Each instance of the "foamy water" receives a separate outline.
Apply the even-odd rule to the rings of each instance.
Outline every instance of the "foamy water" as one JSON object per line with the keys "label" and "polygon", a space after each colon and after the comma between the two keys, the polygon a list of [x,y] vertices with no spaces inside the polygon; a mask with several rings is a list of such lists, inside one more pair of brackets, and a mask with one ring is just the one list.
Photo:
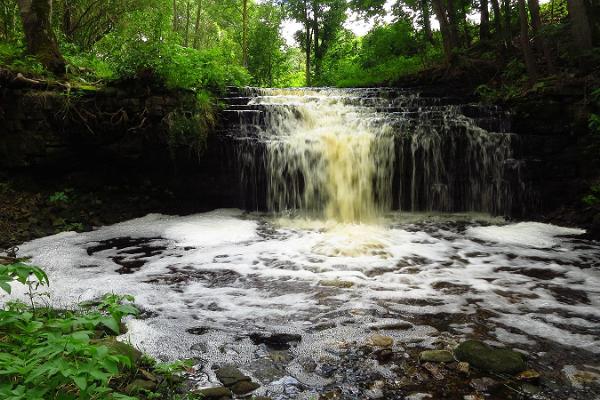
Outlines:
{"label": "foamy water", "polygon": [[[264,349],[248,337],[255,332],[294,333],[302,336],[279,378],[290,376],[313,389],[327,384],[323,377],[302,367],[302,360],[336,359],[335,350],[341,343],[364,342],[374,327],[404,323],[404,328],[385,331],[396,340],[396,347],[430,347],[442,334],[460,338],[482,335],[482,317],[485,339],[521,349],[533,355],[542,348],[572,349],[589,364],[600,352],[600,245],[576,239],[584,231],[536,223],[507,224],[477,215],[430,216],[409,214],[388,216],[381,225],[341,224],[331,222],[285,219],[243,213],[238,210],[221,210],[185,217],[153,215],[80,234],[71,232],[40,239],[22,245],[18,256],[31,256],[31,262],[48,270],[52,303],[61,307],[96,298],[106,292],[133,294],[149,318],[129,321],[126,338],[147,353],[165,360],[193,357],[203,360],[207,382],[211,378],[210,365],[232,362],[259,377]],[[276,388],[275,376],[261,379],[265,388]]]}

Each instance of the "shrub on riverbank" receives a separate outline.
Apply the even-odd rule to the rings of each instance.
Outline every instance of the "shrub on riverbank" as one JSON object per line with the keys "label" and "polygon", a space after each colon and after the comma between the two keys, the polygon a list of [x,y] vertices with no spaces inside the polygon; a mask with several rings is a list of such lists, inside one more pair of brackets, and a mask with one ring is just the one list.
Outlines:
{"label": "shrub on riverbank", "polygon": [[110,294],[104,296],[96,302],[81,303],[77,310],[57,310],[40,304],[42,299],[49,295],[36,289],[49,285],[48,277],[42,269],[19,262],[0,265],[0,288],[10,294],[12,290],[11,284],[17,282],[27,286],[30,304],[14,301],[6,302],[0,312],[0,393],[0,397],[14,400],[69,399],[184,399],[179,390],[181,379],[178,374],[188,365],[182,362],[166,365],[157,363],[128,344],[116,340],[114,336],[123,333],[122,319],[127,316],[137,316],[140,312],[133,304],[133,297]]}

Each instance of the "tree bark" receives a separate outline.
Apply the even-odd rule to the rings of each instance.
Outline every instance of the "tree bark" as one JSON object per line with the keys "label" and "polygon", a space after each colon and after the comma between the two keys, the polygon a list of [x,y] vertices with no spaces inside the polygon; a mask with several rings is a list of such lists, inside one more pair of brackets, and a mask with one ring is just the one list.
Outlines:
{"label": "tree bark", "polygon": [[455,42],[453,34],[451,30],[447,13],[445,6],[442,0],[432,0],[432,4],[434,12],[438,21],[439,21],[441,34],[442,34],[442,39],[446,61],[448,63],[452,63],[454,55]]}
{"label": "tree bark", "polygon": [[424,30],[425,38],[428,42],[433,44],[434,41],[431,26],[431,19],[429,5],[427,0],[421,0],[420,2],[422,18],[423,30]]}
{"label": "tree bark", "polygon": [[305,37],[306,44],[305,47],[306,61],[305,68],[306,82],[306,86],[311,86],[311,46],[312,48],[311,40],[311,36],[312,38],[310,27],[311,21],[310,21],[308,5],[307,0],[304,0],[304,15]]}
{"label": "tree bark", "polygon": [[507,48],[512,40],[512,32],[511,19],[512,15],[511,6],[511,0],[503,0],[504,16],[504,37],[505,45]]}
{"label": "tree bark", "polygon": [[567,3],[568,10],[571,26],[571,31],[576,47],[581,51],[592,49],[592,37],[590,23],[588,19],[586,6],[584,0],[568,0]]}
{"label": "tree bark", "polygon": [[177,0],[173,0],[172,4],[173,12],[173,31],[176,32],[178,31],[178,24],[177,5]]}
{"label": "tree bark", "polygon": [[198,48],[199,36],[201,18],[202,6],[202,0],[198,0],[197,5],[196,16],[195,20],[194,33],[193,44],[193,48]]}
{"label": "tree bark", "polygon": [[520,38],[524,59],[529,77],[530,81],[536,81],[538,77],[538,73],[533,52],[532,51],[529,41],[529,35],[528,31],[529,27],[528,15],[525,0],[519,0],[518,3],[519,7],[520,23]]}
{"label": "tree bark", "polygon": [[483,41],[489,39],[490,35],[490,28],[489,7],[488,0],[480,0],[480,40]]}
{"label": "tree bark", "polygon": [[317,80],[320,78],[322,61],[321,47],[319,43],[319,5],[317,1],[313,0],[312,4],[313,16],[313,38],[314,58],[315,76]]}
{"label": "tree bark", "polygon": [[242,0],[243,5],[242,20],[243,27],[242,28],[242,47],[243,47],[242,51],[243,55],[242,56],[243,66],[247,68],[248,66],[248,0]]}
{"label": "tree bark", "polygon": [[539,0],[528,0],[528,5],[531,17],[531,24],[534,37],[534,43],[537,51],[543,53],[546,64],[550,73],[555,73],[556,71],[553,60],[552,52],[548,43],[541,34],[541,30],[542,24],[540,15]]}
{"label": "tree bark", "polygon": [[184,39],[184,47],[189,47],[189,38],[191,19],[191,2],[188,0],[186,3],[186,23]]}
{"label": "tree bark", "polygon": [[455,0],[446,0],[447,6],[446,11],[448,18],[449,29],[451,36],[451,40],[454,47],[458,46],[460,37],[459,32],[459,28],[456,5],[455,4]]}
{"label": "tree bark", "polygon": [[498,38],[502,38],[503,36],[502,22],[502,18],[499,0],[491,0],[493,12],[494,14],[494,21],[495,37]]}
{"label": "tree bark", "polygon": [[32,55],[39,59],[42,64],[49,70],[56,74],[61,75],[65,74],[66,63],[59,50],[54,32],[53,32],[51,23],[52,5],[52,0],[18,0],[18,4],[24,30],[27,47],[27,51]]}

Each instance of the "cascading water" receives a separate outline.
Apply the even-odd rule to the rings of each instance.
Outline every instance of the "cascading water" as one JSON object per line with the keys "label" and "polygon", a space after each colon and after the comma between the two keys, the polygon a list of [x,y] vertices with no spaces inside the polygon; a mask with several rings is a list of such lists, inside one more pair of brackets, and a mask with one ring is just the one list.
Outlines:
{"label": "cascading water", "polygon": [[275,212],[294,211],[344,222],[365,222],[393,209],[413,211],[480,211],[495,214],[511,214],[515,189],[522,186],[518,174],[518,163],[512,159],[513,135],[507,132],[506,115],[494,107],[455,104],[457,99],[421,97],[418,93],[391,89],[248,89],[238,98],[242,104],[233,105],[225,112],[234,113],[232,130],[238,145],[238,163],[242,171],[243,191],[254,195],[249,208],[264,208]]}
{"label": "cascading water", "polygon": [[[505,214],[520,203],[519,162],[512,160],[514,141],[502,112],[494,107],[462,104],[458,99],[423,97],[415,93],[389,89],[332,90],[328,89],[250,90],[229,94],[225,131],[213,137],[214,156],[235,163],[236,170],[222,168],[229,173],[239,173],[248,210],[270,210],[276,213],[253,213],[235,209],[221,209],[189,216],[152,215],[82,233],[66,232],[19,245],[19,257],[31,257],[31,264],[43,267],[51,278],[50,299],[59,308],[75,308],[82,301],[96,302],[109,287],[116,294],[133,294],[145,318],[127,320],[127,341],[160,360],[194,359],[197,365],[185,372],[193,385],[230,396],[231,377],[244,377],[233,387],[250,387],[246,398],[264,396],[278,400],[335,399],[466,399],[480,396],[474,393],[490,375],[472,367],[468,376],[458,371],[455,363],[424,362],[422,350],[449,349],[470,338],[527,354],[527,367],[542,374],[541,379],[520,384],[514,376],[493,373],[494,387],[484,398],[491,400],[524,400],[523,393],[534,393],[535,399],[588,399],[600,396],[600,244],[577,237],[585,231],[532,222],[511,223],[479,213],[410,213],[422,210],[456,211],[473,210]],[[26,285],[12,291],[22,300],[30,299]]]}

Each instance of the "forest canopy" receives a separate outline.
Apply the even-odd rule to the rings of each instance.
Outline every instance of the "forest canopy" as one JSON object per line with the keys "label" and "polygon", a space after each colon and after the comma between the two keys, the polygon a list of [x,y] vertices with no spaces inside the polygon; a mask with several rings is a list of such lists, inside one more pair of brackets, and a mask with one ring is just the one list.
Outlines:
{"label": "forest canopy", "polygon": [[[492,77],[500,71],[503,77],[532,84],[542,77],[568,72],[570,68],[591,69],[600,64],[600,56],[596,47],[600,38],[600,5],[590,0],[554,0],[542,2],[536,0],[359,0],[0,0],[0,65],[18,71],[41,75],[51,73],[57,76],[65,75],[89,82],[153,75],[162,79],[170,86],[192,88],[218,88],[227,85],[288,86],[364,86],[392,84],[406,76],[434,68],[473,70],[480,74]],[[356,36],[349,21],[354,19],[368,20],[372,27],[365,36]],[[297,26],[293,41],[284,36],[284,28]]]}

